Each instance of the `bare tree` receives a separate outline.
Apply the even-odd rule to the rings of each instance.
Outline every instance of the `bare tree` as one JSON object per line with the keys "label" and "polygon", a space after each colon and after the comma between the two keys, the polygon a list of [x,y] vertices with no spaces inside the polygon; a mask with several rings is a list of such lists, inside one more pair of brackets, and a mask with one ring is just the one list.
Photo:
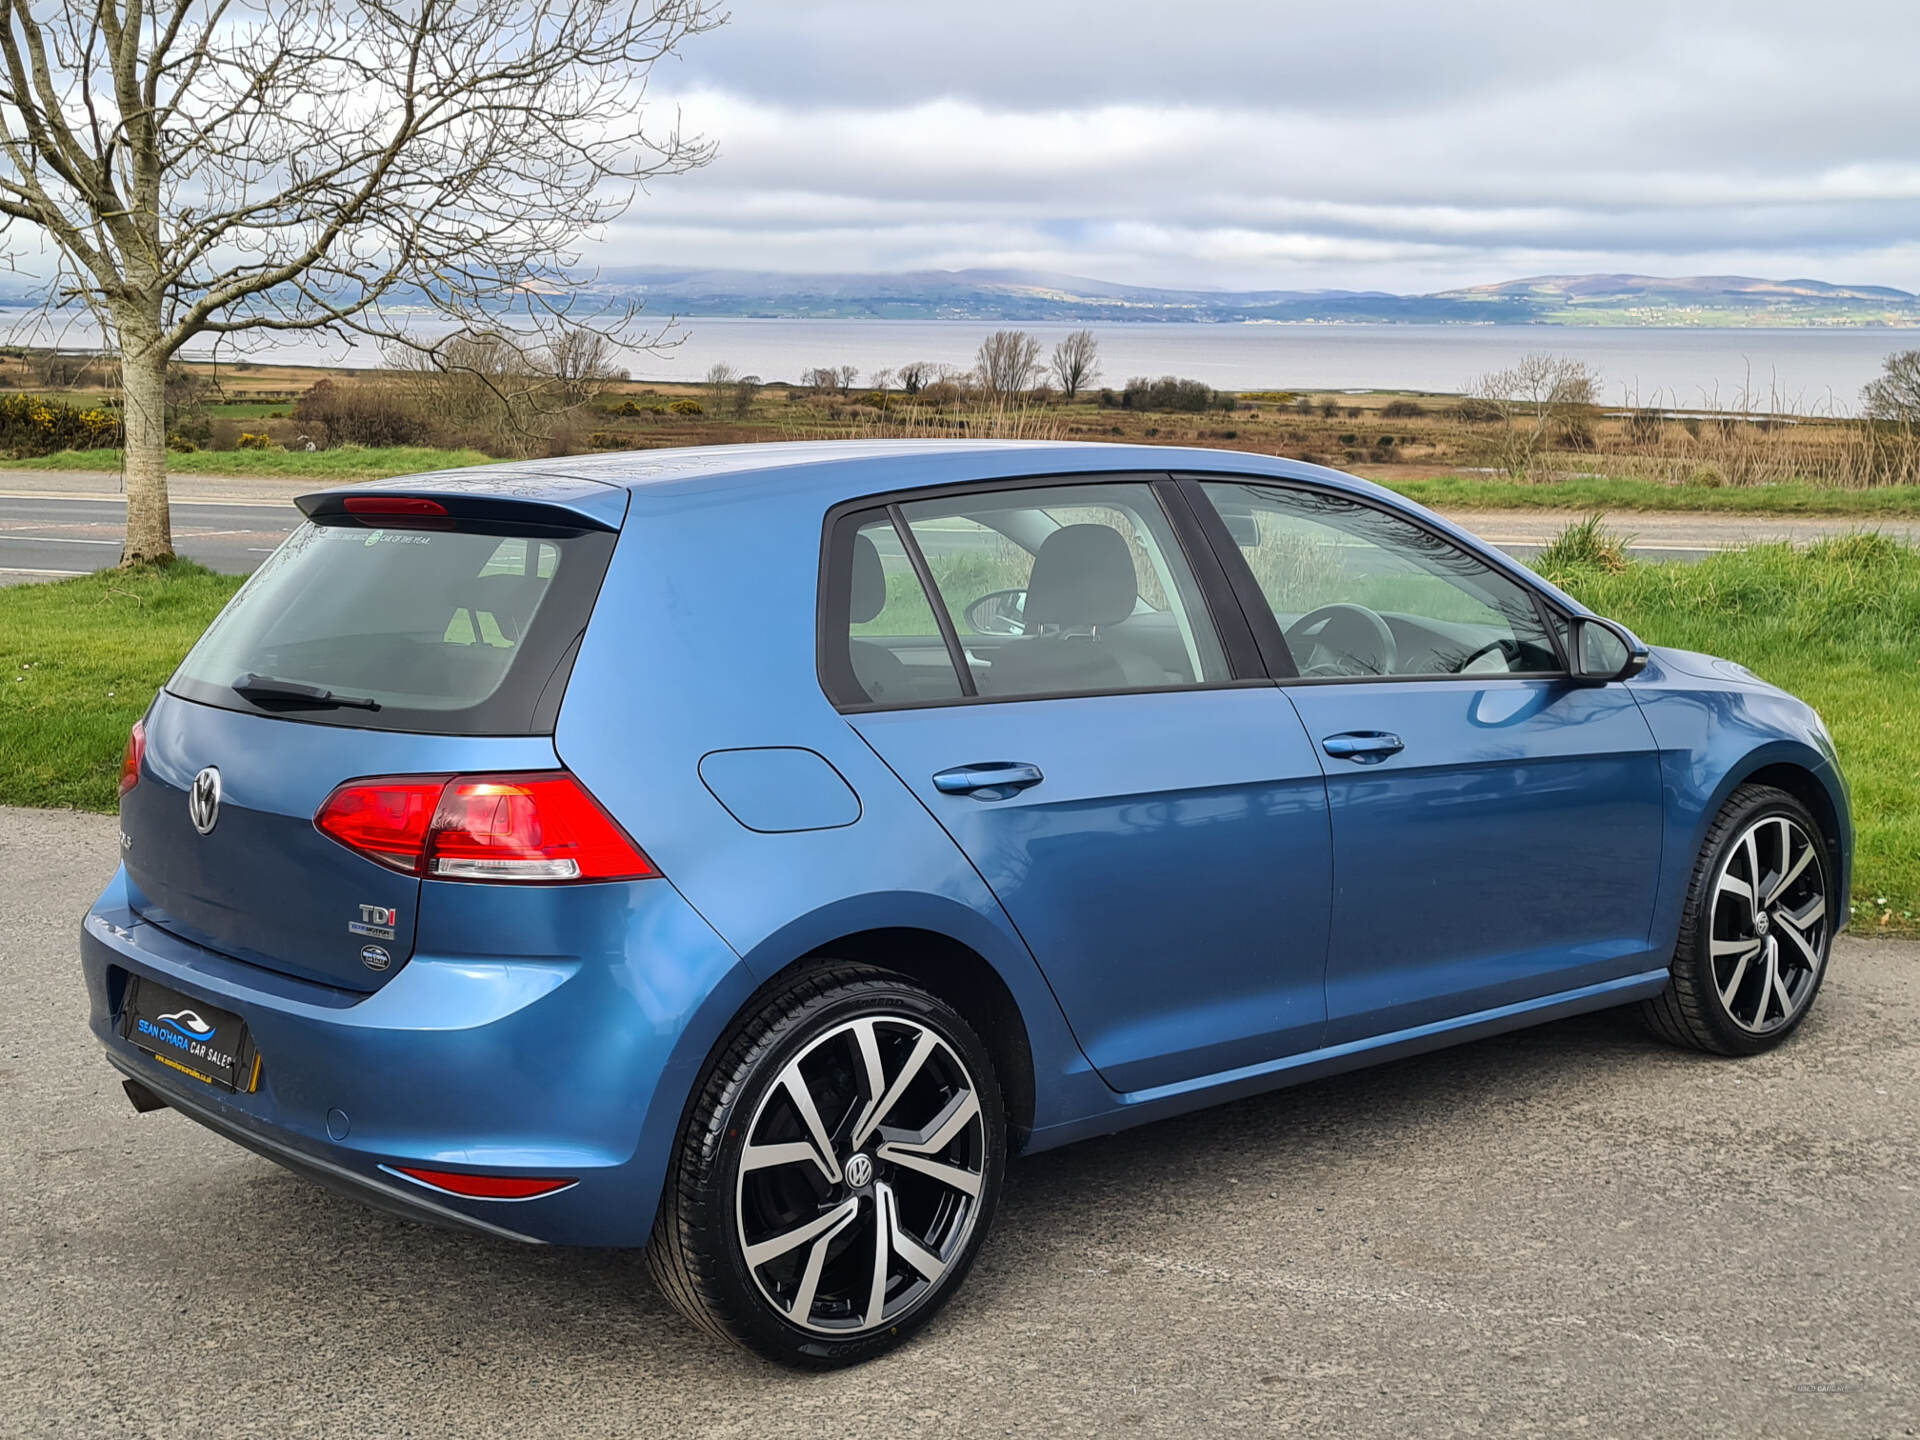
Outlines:
{"label": "bare tree", "polygon": [[1600,376],[1582,361],[1566,356],[1537,352],[1528,354],[1512,369],[1483,374],[1470,381],[1465,393],[1501,425],[1495,442],[1502,467],[1515,477],[1524,477],[1556,428],[1584,418],[1597,399]]}
{"label": "bare tree", "polygon": [[1890,355],[1883,363],[1883,372],[1862,389],[1863,412],[1871,420],[1891,422],[1907,427],[1920,426],[1920,350],[1910,350]]}
{"label": "bare tree", "polygon": [[754,374],[748,374],[737,378],[733,383],[731,395],[732,399],[732,413],[736,419],[745,419],[750,413],[754,400],[763,385],[761,377]]}
{"label": "bare tree", "polygon": [[981,343],[976,356],[976,366],[981,385],[993,398],[1002,400],[1022,394],[1030,388],[1038,372],[1041,347],[1039,340],[1025,331],[1002,330],[996,332]]}
{"label": "bare tree", "polygon": [[518,336],[497,330],[462,330],[445,337],[430,348],[390,341],[384,348],[386,360],[416,413],[432,418],[442,435],[470,440],[483,436],[488,448],[497,453],[513,450],[538,431],[538,418],[545,409],[553,383]]}
{"label": "bare tree", "polygon": [[596,327],[562,324],[543,350],[540,367],[553,383],[556,401],[563,408],[577,407],[592,401],[609,382],[627,378],[627,371],[618,364],[619,349],[611,336]]}
{"label": "bare tree", "polygon": [[876,391],[884,392],[892,388],[895,380],[895,373],[892,369],[884,368],[873,372],[869,376],[869,386]]}
{"label": "bare tree", "polygon": [[846,364],[837,367],[836,376],[838,388],[843,394],[850,391],[856,383],[860,372],[857,366]]}
{"label": "bare tree", "polygon": [[934,376],[935,368],[931,362],[915,361],[900,366],[896,373],[903,392],[908,395],[916,395]]}
{"label": "bare tree", "polygon": [[834,393],[840,389],[840,371],[838,367],[812,367],[802,375],[802,383],[811,389],[821,394]]}
{"label": "bare tree", "polygon": [[721,404],[728,389],[736,380],[738,374],[731,365],[723,362],[717,362],[708,368],[705,381],[716,409]]}
{"label": "bare tree", "polygon": [[1066,399],[1071,402],[1082,389],[1091,384],[1099,375],[1098,342],[1091,330],[1081,329],[1071,333],[1057,344],[1052,353],[1050,369]]}
{"label": "bare tree", "polygon": [[563,311],[580,238],[625,210],[644,179],[701,165],[712,155],[707,143],[642,128],[640,103],[651,66],[689,37],[723,22],[712,0],[219,0],[0,0],[0,217],[40,231],[59,261],[49,301],[87,304],[118,347],[124,399],[128,520],[123,562],[170,559],[163,388],[167,360],[192,338],[292,330],[405,334],[382,307],[396,300],[431,304],[465,322],[515,305],[532,317]]}

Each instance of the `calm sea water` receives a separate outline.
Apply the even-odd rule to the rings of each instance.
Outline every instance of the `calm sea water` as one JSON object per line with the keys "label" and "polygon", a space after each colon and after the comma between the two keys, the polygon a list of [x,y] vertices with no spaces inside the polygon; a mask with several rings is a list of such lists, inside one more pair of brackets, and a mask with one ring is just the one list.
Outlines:
{"label": "calm sea water", "polygon": [[[1229,389],[1398,389],[1458,392],[1475,375],[1509,366],[1529,351],[1550,351],[1579,357],[1601,374],[1603,402],[1679,407],[1740,405],[1744,394],[1758,407],[1848,414],[1889,353],[1920,347],[1920,330],[1884,329],[1591,328],[1518,326],[1115,323],[1092,326],[1100,341],[1101,382],[1117,386],[1133,375],[1177,374]],[[797,380],[812,367],[853,365],[863,379],[914,360],[965,368],[994,323],[972,321],[794,320],[688,317],[676,321],[671,348],[629,354],[627,364],[637,379],[699,381],[715,362],[770,380]],[[245,358],[309,364],[378,365],[378,350],[309,335],[268,338],[243,353]],[[20,312],[0,311],[0,336],[27,340]],[[1026,324],[1049,348],[1074,325]],[[83,326],[63,327],[55,343],[85,344]],[[188,357],[204,358],[207,349],[194,345]]]}

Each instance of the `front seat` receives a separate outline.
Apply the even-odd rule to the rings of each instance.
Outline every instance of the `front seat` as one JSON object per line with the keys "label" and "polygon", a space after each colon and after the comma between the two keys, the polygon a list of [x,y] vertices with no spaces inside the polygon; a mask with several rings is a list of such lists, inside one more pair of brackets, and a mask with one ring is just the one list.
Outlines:
{"label": "front seat", "polygon": [[991,684],[995,693],[1022,694],[1129,689],[1165,682],[1165,672],[1105,640],[1101,628],[1119,624],[1133,614],[1137,600],[1136,573],[1130,548],[1119,532],[1103,524],[1071,524],[1050,533],[1037,552],[1028,585],[1023,612],[1025,636],[1001,645],[992,663]]}
{"label": "front seat", "polygon": [[[898,702],[918,698],[912,693],[911,674],[905,663],[891,649],[871,641],[849,638],[849,657],[856,678],[868,698],[876,702]],[[886,575],[877,549],[868,535],[856,534],[853,545],[849,621],[853,624],[869,623],[881,614],[887,603]]]}

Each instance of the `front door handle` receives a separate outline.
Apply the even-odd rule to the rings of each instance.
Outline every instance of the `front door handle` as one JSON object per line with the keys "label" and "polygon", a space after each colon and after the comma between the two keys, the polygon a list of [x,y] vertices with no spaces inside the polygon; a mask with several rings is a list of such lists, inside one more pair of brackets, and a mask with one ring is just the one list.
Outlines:
{"label": "front door handle", "polygon": [[932,776],[935,788],[945,794],[968,795],[980,800],[997,800],[1006,798],[1043,780],[1044,776],[1037,766],[1029,763],[1001,761],[970,764],[945,769]]}
{"label": "front door handle", "polygon": [[1403,741],[1394,734],[1377,731],[1354,731],[1326,737],[1322,742],[1322,750],[1330,756],[1350,760],[1360,764],[1377,764],[1404,749]]}

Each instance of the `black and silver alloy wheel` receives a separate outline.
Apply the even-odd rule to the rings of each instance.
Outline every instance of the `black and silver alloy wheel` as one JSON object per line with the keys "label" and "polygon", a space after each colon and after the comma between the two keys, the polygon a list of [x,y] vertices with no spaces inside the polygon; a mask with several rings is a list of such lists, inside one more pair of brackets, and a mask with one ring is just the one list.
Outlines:
{"label": "black and silver alloy wheel", "polygon": [[650,1245],[652,1271],[670,1300],[705,1329],[782,1362],[820,1367],[857,1362],[896,1345],[929,1319],[964,1276],[990,1223],[1004,1165],[1006,1124],[991,1058],[967,1022],[946,1003],[896,975],[863,966],[833,964],[799,975],[768,996],[712,1061],[689,1113]]}
{"label": "black and silver alloy wheel", "polygon": [[1735,790],[1710,828],[1691,881],[1667,990],[1642,1008],[1655,1033],[1676,1043],[1724,1054],[1753,1054],[1780,1042],[1803,1020],[1824,978],[1836,924],[1832,869],[1826,839],[1806,806],[1790,793],[1750,784]]}
{"label": "black and silver alloy wheel", "polygon": [[985,1160],[984,1122],[974,1081],[954,1049],[933,1030],[902,1014],[862,1016],[827,1031],[786,1065],[749,1122],[737,1178],[736,1221],[741,1254],[762,1295],[794,1325],[824,1334],[856,1335],[898,1320],[923,1299],[970,1237],[977,1212]]}
{"label": "black and silver alloy wheel", "polygon": [[1759,1036],[1784,1028],[1797,1019],[1817,987],[1827,952],[1828,904],[1824,870],[1816,841],[1798,822],[1786,814],[1770,814],[1747,825],[1730,847],[1714,886],[1710,946],[1716,995],[1727,1017],[1744,1030]]}

